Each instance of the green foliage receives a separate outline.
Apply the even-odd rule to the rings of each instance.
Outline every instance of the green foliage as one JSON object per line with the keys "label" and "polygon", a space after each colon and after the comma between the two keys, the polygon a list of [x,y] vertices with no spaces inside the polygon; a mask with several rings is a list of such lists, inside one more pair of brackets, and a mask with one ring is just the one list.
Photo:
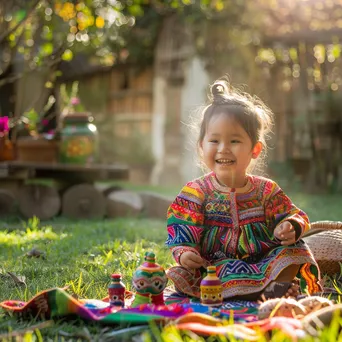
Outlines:
{"label": "green foliage", "polygon": [[83,112],[84,108],[78,96],[79,87],[79,83],[78,81],[74,81],[69,86],[65,83],[61,84],[60,89],[60,105],[62,110],[62,114],[63,116],[74,112]]}
{"label": "green foliage", "polygon": [[[14,2],[9,2],[0,6],[0,79],[6,76],[6,72],[14,60],[17,53],[22,55],[30,70],[37,70],[45,66],[52,71],[59,65],[61,60],[70,61],[77,53],[84,53],[97,59],[97,64],[111,65],[120,61],[130,61],[129,44],[133,50],[138,49],[140,54],[148,53],[150,57],[157,31],[154,23],[159,20],[155,15],[152,21],[150,16],[145,17],[143,32],[137,22],[137,18],[149,13],[151,6],[148,1],[138,1],[124,2],[107,0],[99,1],[82,0],[77,2],[61,0],[46,1],[30,0],[19,0]],[[5,80],[1,85],[12,80]],[[136,25],[138,30],[133,30]],[[127,43],[129,38],[132,43]],[[151,29],[146,28],[150,24]]]}
{"label": "green foliage", "polygon": [[[35,69],[45,63],[53,63],[61,60],[70,61],[76,53],[84,52],[88,54],[96,55],[102,64],[112,64],[117,62],[138,61],[143,63],[151,60],[154,46],[161,21],[164,16],[176,11],[190,21],[212,17],[216,13],[222,13],[229,14],[233,19],[244,7],[244,1],[235,2],[226,0],[209,1],[205,0],[196,1],[192,0],[144,1],[137,0],[129,1],[114,1],[108,0],[96,1],[84,0],[76,2],[61,0],[46,1],[28,0],[20,0],[3,7],[1,12],[3,19],[0,23],[0,46],[4,46],[3,53],[7,52],[8,47],[22,54],[29,63],[31,69]],[[238,23],[238,18],[233,22]]]}
{"label": "green foliage", "polygon": [[32,107],[30,110],[24,113],[23,117],[23,121],[26,125],[28,130],[32,132],[33,131],[37,131],[37,124],[39,123],[40,119],[39,115]]}

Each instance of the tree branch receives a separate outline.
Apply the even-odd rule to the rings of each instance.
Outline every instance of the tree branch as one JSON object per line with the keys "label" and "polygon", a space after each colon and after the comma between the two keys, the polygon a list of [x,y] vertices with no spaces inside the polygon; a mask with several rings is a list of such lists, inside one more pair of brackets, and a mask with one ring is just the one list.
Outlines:
{"label": "tree branch", "polygon": [[19,74],[18,74],[4,78],[0,80],[0,88],[4,86],[5,84],[12,83],[21,78],[24,74],[25,73],[21,73]]}
{"label": "tree branch", "polygon": [[[0,68],[2,69],[2,72],[0,72],[0,81],[2,77],[7,71],[12,64],[12,62],[17,52],[17,47],[15,46],[11,48],[10,49],[10,58],[8,62],[5,66],[5,67]],[[17,40],[17,44],[15,45],[19,45],[19,44],[22,39],[24,35],[24,32],[22,32]],[[1,84],[0,86],[1,88]]]}
{"label": "tree branch", "polygon": [[45,67],[52,68],[62,61],[60,55],[52,60],[49,60],[39,66],[39,68],[28,70],[30,71],[20,73],[1,79],[0,80],[0,88],[6,84],[15,82],[17,80],[21,78],[26,74],[29,72],[38,71],[41,69],[43,69]]}
{"label": "tree branch", "polygon": [[33,7],[28,11],[27,16],[16,24],[13,28],[9,29],[0,35],[0,46],[6,38],[7,37],[18,29],[21,25],[25,24],[25,23],[33,12],[37,9],[36,8],[40,2],[40,0],[35,0]]}

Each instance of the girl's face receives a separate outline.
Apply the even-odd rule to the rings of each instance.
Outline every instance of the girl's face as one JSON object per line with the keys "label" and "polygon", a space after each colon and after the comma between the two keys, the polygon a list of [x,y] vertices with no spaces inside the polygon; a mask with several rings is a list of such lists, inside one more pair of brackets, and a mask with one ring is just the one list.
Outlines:
{"label": "girl's face", "polygon": [[253,146],[250,137],[242,126],[230,115],[224,113],[215,115],[209,121],[206,133],[200,147],[203,153],[203,159],[206,166],[214,172],[217,178],[220,183],[229,187],[243,187],[246,183],[246,170],[250,163],[252,158],[256,158],[261,151],[262,146],[260,142]]}

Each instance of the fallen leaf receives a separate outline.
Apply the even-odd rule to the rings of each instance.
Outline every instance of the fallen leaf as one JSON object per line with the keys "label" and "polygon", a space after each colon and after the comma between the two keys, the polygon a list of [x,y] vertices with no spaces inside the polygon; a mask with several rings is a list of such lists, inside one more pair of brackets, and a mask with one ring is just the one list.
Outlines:
{"label": "fallen leaf", "polygon": [[7,273],[14,281],[16,285],[20,285],[27,286],[25,282],[26,278],[25,276],[18,276],[13,273],[8,271]]}

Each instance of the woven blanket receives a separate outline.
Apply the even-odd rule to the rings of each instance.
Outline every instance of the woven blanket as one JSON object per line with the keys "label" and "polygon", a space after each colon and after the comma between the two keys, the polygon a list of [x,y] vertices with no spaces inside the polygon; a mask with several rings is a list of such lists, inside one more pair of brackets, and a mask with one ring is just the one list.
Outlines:
{"label": "woven blanket", "polygon": [[130,308],[129,305],[134,298],[134,294],[127,291],[125,300],[127,308],[115,307],[109,305],[108,298],[101,300],[94,299],[82,300],[76,299],[69,294],[65,289],[59,288],[53,288],[39,293],[27,302],[13,300],[3,301],[0,305],[3,309],[23,316],[27,315],[48,318],[71,316],[77,316],[85,320],[96,321],[106,324],[122,324],[126,323],[135,324],[143,324],[152,321],[158,321],[175,319],[190,313],[195,313],[204,314],[210,317],[235,319],[233,321],[251,321],[256,320],[258,303],[242,301],[233,301],[224,303],[221,307],[212,308],[191,300],[169,291],[165,295],[165,305],[144,304],[134,308]]}
{"label": "woven blanket", "polygon": [[[49,318],[76,317],[89,321],[94,321],[108,325],[139,325],[138,329],[146,327],[146,323],[154,321],[163,324],[165,329],[174,329],[190,331],[204,336],[219,335],[232,336],[237,339],[255,341],[265,334],[276,329],[280,330],[294,341],[299,337],[305,337],[312,329],[314,337],[317,331],[312,327],[308,330],[305,326],[311,326],[313,322],[317,321],[317,317],[311,318],[305,322],[291,317],[272,317],[261,320],[257,319],[258,303],[238,300],[224,302],[220,307],[210,307],[202,305],[198,302],[168,290],[164,292],[165,305],[144,304],[131,309],[130,304],[134,298],[134,294],[127,291],[125,298],[126,308],[111,306],[108,302],[108,297],[102,300],[92,299],[80,300],[73,297],[63,288],[53,288],[39,293],[27,302],[13,300],[3,301],[0,305],[5,311],[22,316]],[[342,312],[342,304],[321,309],[322,313],[319,317],[328,324],[331,320],[336,310]],[[112,332],[116,337],[119,332],[134,329],[132,327]]]}

